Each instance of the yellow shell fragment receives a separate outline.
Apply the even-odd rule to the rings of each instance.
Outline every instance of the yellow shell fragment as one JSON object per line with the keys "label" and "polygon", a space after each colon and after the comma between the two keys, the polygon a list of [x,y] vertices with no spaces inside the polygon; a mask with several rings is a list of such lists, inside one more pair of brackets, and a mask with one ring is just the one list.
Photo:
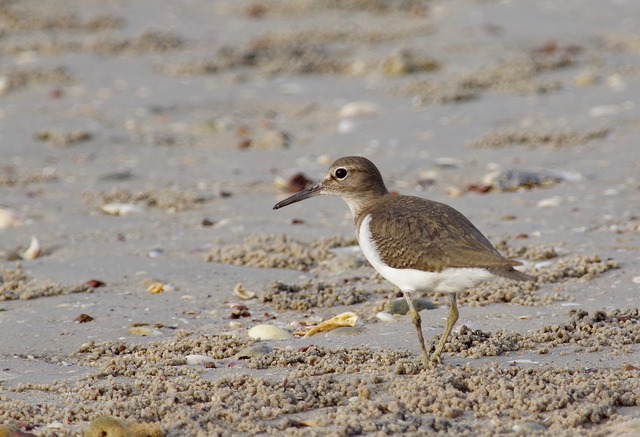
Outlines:
{"label": "yellow shell fragment", "polygon": [[313,327],[304,334],[304,337],[309,337],[314,335],[320,332],[325,332],[333,330],[340,327],[352,327],[356,325],[358,318],[357,314],[350,312],[344,312]]}
{"label": "yellow shell fragment", "polygon": [[30,245],[23,254],[20,255],[23,260],[33,260],[39,257],[42,253],[42,248],[38,239],[32,235]]}
{"label": "yellow shell fragment", "polygon": [[100,436],[107,437],[163,437],[164,434],[158,425],[149,423],[131,422],[126,422],[107,416],[103,416],[94,420],[84,432],[84,437],[96,437]]}
{"label": "yellow shell fragment", "polygon": [[136,326],[129,329],[129,334],[139,336],[152,336],[163,335],[160,331],[150,328],[146,326]]}
{"label": "yellow shell fragment", "polygon": [[256,297],[256,294],[245,289],[242,283],[238,283],[234,288],[233,293],[235,296],[243,300],[250,300]]}
{"label": "yellow shell fragment", "polygon": [[164,291],[168,291],[166,289],[166,284],[165,284],[161,282],[153,282],[147,289],[147,291],[153,294],[158,294]]}

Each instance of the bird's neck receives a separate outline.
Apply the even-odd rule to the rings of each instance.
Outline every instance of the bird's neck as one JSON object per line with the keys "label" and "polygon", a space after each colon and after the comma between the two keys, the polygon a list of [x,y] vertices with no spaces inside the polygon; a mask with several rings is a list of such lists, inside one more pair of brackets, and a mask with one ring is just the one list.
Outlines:
{"label": "bird's neck", "polygon": [[363,195],[343,197],[351,212],[355,224],[357,225],[367,210],[371,209],[375,205],[391,194],[385,189],[384,191],[376,192],[368,192]]}

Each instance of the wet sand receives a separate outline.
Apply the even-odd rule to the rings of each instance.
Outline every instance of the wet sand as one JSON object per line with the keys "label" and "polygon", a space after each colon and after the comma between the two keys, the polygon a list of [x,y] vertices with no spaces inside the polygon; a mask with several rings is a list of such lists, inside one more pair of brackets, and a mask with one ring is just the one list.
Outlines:
{"label": "wet sand", "polygon": [[[415,1],[277,2],[70,2],[50,7],[34,1],[0,3],[0,422],[38,436],[80,436],[90,427],[127,426],[129,435],[335,435],[372,434],[622,436],[640,435],[640,216],[639,143],[640,7],[633,2],[419,2]],[[460,318],[438,368],[422,371],[417,339],[408,316],[392,315],[399,292],[375,273],[356,248],[349,209],[337,198],[318,198],[274,212],[272,206],[306,181],[321,178],[334,158],[364,154],[378,165],[390,189],[448,203],[468,216],[504,254],[521,260],[539,280],[534,285],[498,280],[460,294]],[[305,337],[260,341],[248,337],[248,329],[266,323],[296,334],[347,310],[357,313],[358,325]],[[424,294],[423,328],[430,345],[437,344],[448,310],[446,297]],[[33,235],[41,249],[27,250]],[[103,415],[120,422],[97,421]]]}

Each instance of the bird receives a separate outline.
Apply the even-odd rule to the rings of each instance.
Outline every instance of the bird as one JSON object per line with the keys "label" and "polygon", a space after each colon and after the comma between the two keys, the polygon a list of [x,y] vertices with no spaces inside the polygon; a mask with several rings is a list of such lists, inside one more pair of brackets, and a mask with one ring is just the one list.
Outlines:
{"label": "bird", "polygon": [[[443,349],[459,316],[457,301],[457,293],[499,276],[517,281],[536,281],[535,277],[515,269],[522,262],[504,257],[466,216],[447,204],[415,196],[394,194],[387,189],[380,171],[369,159],[359,156],[347,156],[338,159],[330,166],[327,175],[318,183],[310,186],[277,203],[272,209],[278,209],[303,200],[320,195],[338,196],[345,201],[351,211],[357,240],[365,257],[378,273],[401,290],[409,308],[409,312],[419,340],[423,366],[430,367],[441,362]],[[433,354],[429,354],[424,340],[421,317],[414,304],[415,295],[418,291],[449,294],[450,308],[443,333]]]}

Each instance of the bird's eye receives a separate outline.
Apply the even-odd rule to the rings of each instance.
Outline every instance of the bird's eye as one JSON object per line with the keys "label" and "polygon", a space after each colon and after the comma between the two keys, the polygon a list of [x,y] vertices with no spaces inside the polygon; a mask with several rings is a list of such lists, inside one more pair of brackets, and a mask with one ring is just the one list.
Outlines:
{"label": "bird's eye", "polygon": [[342,180],[346,178],[348,174],[348,171],[344,168],[339,168],[335,170],[335,175],[337,179]]}

